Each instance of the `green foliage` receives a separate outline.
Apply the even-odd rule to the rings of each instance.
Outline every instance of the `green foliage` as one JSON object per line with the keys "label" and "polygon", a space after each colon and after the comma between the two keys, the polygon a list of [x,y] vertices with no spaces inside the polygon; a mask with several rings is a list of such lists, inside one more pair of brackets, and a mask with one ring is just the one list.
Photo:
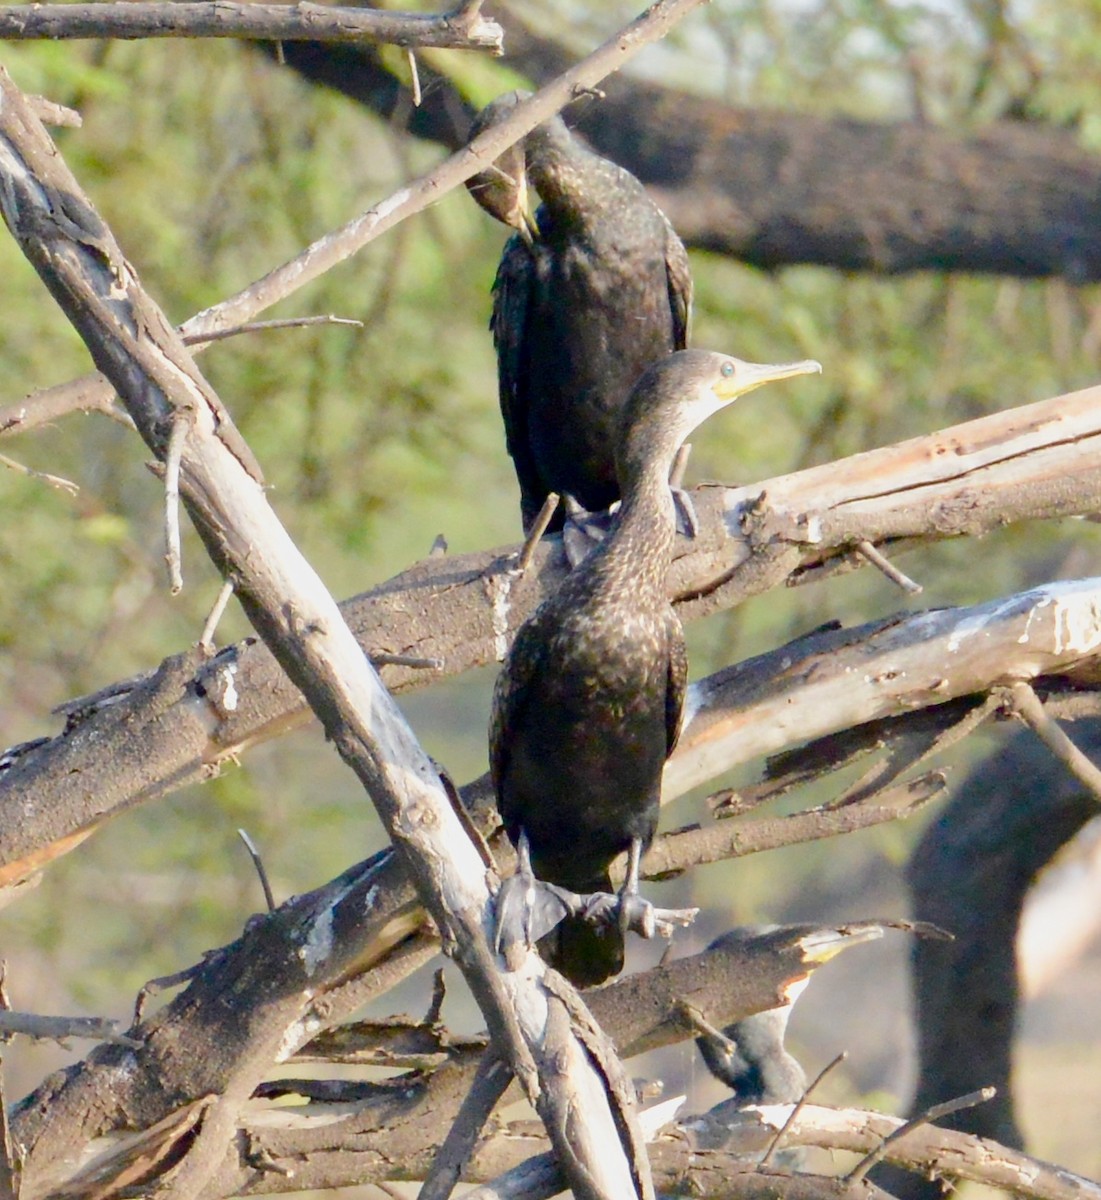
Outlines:
{"label": "green foliage", "polygon": [[[457,551],[514,540],[519,531],[515,486],[500,434],[493,355],[485,320],[502,235],[459,193],[401,226],[267,316],[330,313],[364,320],[365,329],[325,326],[243,336],[208,348],[200,360],[265,467],[275,507],[332,588],[341,596],[365,589],[424,554],[439,531]],[[3,59],[20,85],[81,109],[85,127],[56,132],[58,144],[155,296],[176,321],[246,285],[423,170],[440,152],[402,137],[355,105],[304,83],[255,50],[226,42],[7,46]],[[1097,289],[938,275],[879,280],[807,268],[768,273],[696,253],[696,343],[764,361],[814,355],[826,365],[822,377],[749,398],[698,436],[690,476],[749,482],[1083,385],[1095,376],[1099,332]],[[41,1008],[117,1006],[151,972],[175,970],[233,933],[261,901],[233,831],[243,824],[260,844],[282,895],[317,885],[380,841],[363,796],[314,731],[253,753],[210,785],[131,812],[48,872],[42,889],[5,915],[5,953],[14,979],[36,977],[42,959],[64,983]],[[1101,144],[1101,108],[1092,79],[1101,44],[1101,16],[1093,3],[1043,0],[1009,20],[1002,5],[718,0],[641,63],[645,71],[739,101],[882,119],[915,116],[973,125],[1007,113],[1073,125],[1090,145]],[[161,492],[137,437],[100,416],[85,416],[4,446],[4,452],[82,486],[75,499],[15,473],[0,472],[0,744],[56,729],[48,709],[73,695],[147,668],[195,639],[218,585],[193,537],[185,545],[185,593],[169,600],[162,571]],[[750,605],[691,630],[694,674],[756,652],[835,615],[851,622],[906,607],[887,583],[866,572]],[[88,370],[87,354],[10,240],[0,240],[5,316],[0,332],[6,401]],[[976,547],[938,547],[904,563],[929,586],[922,604],[979,600],[1059,570],[1071,533],[1017,529]],[[432,750],[460,776],[482,769],[489,673],[410,701]],[[775,912],[775,880],[768,855],[708,876],[702,888],[713,903],[737,881],[739,917]],[[522,81],[497,64],[455,54],[433,57],[474,104]],[[896,859],[909,832],[890,830],[807,852],[805,870],[840,869],[872,843]],[[572,36],[587,47],[611,27],[614,6],[536,6],[544,23],[570,15]],[[95,928],[64,915],[93,904]],[[245,632],[240,615],[229,615],[223,639]],[[133,949],[154,942],[155,960]]]}

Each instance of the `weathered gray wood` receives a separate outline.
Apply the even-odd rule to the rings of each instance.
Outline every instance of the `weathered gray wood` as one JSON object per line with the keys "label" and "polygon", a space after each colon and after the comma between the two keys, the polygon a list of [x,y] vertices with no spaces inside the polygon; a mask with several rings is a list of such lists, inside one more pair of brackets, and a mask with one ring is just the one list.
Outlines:
{"label": "weathered gray wood", "polygon": [[305,40],[342,43],[357,42],[388,43],[404,46],[502,51],[503,34],[499,24],[474,12],[468,16],[456,13],[438,15],[378,11],[316,4],[303,0],[291,5],[241,4],[226,0],[199,2],[161,3],[154,0],[138,0],[134,3],[39,4],[28,6],[0,6],[0,40],[108,38],[122,39],[180,37],[185,38],[234,38],[285,41]]}

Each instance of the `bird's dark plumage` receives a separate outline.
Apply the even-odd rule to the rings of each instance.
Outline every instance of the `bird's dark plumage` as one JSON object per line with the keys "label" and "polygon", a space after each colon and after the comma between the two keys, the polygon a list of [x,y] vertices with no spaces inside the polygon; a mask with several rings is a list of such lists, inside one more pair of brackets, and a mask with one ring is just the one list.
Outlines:
{"label": "bird's dark plumage", "polygon": [[697,1039],[697,1045],[710,1072],[729,1088],[738,1107],[798,1102],[806,1089],[807,1080],[803,1068],[785,1048],[784,1041],[791,1005],[752,1015],[723,1029],[726,1042],[703,1036]]}
{"label": "bird's dark plumage", "polygon": [[[496,277],[491,325],[498,356],[499,395],[508,445],[520,483],[523,524],[528,530],[549,492],[566,493],[588,510],[604,510],[620,496],[614,460],[615,424],[632,385],[650,363],[687,345],[692,286],[686,251],[664,215],[630,173],[587,148],[557,116],[532,131],[524,141],[526,175],[541,197],[534,238],[522,230],[515,215],[525,181],[518,180],[512,192],[500,182],[471,192],[491,214],[522,231],[507,243]],[[480,128],[504,117],[525,94],[511,93],[500,98],[479,117]],[[516,178],[518,162],[513,156],[504,168],[510,178]]]}
{"label": "bird's dark plumage", "polygon": [[924,936],[927,930],[901,922],[862,921],[836,927],[751,925],[735,927],[717,938],[708,947],[729,952],[742,949],[753,953],[759,943],[763,948],[772,933],[789,933],[799,950],[806,971],[802,978],[790,977],[782,992],[784,1002],[773,1008],[747,1016],[724,1027],[720,1036],[701,1035],[696,1043],[710,1072],[732,1090],[732,1097],[723,1104],[735,1109],[750,1105],[791,1104],[801,1100],[808,1084],[802,1066],[785,1048],[784,1040],[792,1007],[804,989],[813,970],[851,946],[880,938],[888,927],[909,928]]}
{"label": "bird's dark plumage", "polygon": [[[682,351],[655,362],[635,384],[620,415],[615,440],[616,469],[624,497],[609,534],[518,631],[496,686],[490,732],[491,771],[502,819],[513,843],[526,834],[536,877],[578,892],[609,891],[607,871],[613,858],[633,844],[645,851],[653,838],[658,817],[662,768],[677,741],[687,674],[683,633],[666,594],[666,577],[675,538],[675,511],[668,480],[672,460],[687,434],[707,416],[763,382],[818,369],[812,362],[765,368],[706,351]],[[620,968],[623,938],[613,930],[598,935],[567,920],[556,965],[578,983],[597,983]]]}

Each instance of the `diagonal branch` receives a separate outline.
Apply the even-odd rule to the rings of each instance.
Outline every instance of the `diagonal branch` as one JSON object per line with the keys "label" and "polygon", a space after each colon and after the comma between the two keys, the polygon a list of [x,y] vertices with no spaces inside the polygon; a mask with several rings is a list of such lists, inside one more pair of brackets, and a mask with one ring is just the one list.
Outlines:
{"label": "diagonal branch", "polygon": [[[674,24],[704,0],[659,0],[644,15],[615,34],[583,60],[521,104],[505,120],[489,128],[434,169],[316,242],[242,291],[193,316],[179,328],[184,337],[206,335],[242,324],[324,274],[409,216],[424,210],[498,157],[506,149],[573,99],[579,89],[591,88],[627,62],[645,46],[664,36]],[[103,374],[93,374],[35,394],[20,403],[0,408],[0,436],[28,431],[66,411],[100,410],[109,405],[113,389]]]}
{"label": "diagonal branch", "polygon": [[[176,414],[188,413],[191,424],[181,448],[180,492],[213,561],[234,586],[251,621],[310,704],[338,751],[365,787],[448,947],[464,972],[496,1043],[546,1125],[564,1172],[579,1200],[653,1195],[645,1156],[633,1153],[633,1114],[608,1082],[615,1063],[595,1063],[590,1043],[577,1034],[559,993],[547,990],[543,961],[530,950],[522,969],[504,974],[493,951],[490,873],[453,809],[438,776],[316,574],[294,545],[268,505],[256,462],[176,333],[150,298],[20,93],[0,70],[0,207],[11,232],[118,392],[145,441],[163,462]],[[173,1166],[172,1200],[188,1200],[202,1192],[235,1128],[235,1115],[248,1093],[228,1092],[213,1103],[195,1145],[200,1155]],[[315,946],[313,966],[332,950],[331,941]]]}
{"label": "diagonal branch", "polygon": [[[884,541],[978,534],[1016,520],[1101,510],[1101,390],[1095,388],[999,414],[928,436],[745,488],[696,490],[701,536],[680,545],[671,580],[683,618],[706,614],[788,578],[808,583],[826,562],[842,563],[858,526]],[[200,666],[185,655],[168,661],[108,709],[72,714],[66,734],[25,755],[0,777],[0,884],[14,882],[71,847],[90,827],[119,810],[215,772],[221,761],[305,718],[306,705],[264,646],[236,646]],[[1033,678],[1065,669],[1079,652],[1062,641],[1055,615],[1073,631],[1090,627],[1090,585],[1063,584],[982,607],[883,622],[801,644],[797,671],[814,676],[833,705],[811,712],[784,685],[783,652],[733,668],[692,693],[691,712],[710,689],[731,686],[744,707],[771,704],[776,718],[769,727],[746,712],[698,714],[707,727],[693,730],[668,772],[667,788],[684,773],[698,784],[715,775],[715,763],[743,761],[828,732],[819,722],[835,713],[849,725],[941,702],[997,683],[995,648],[1010,678]],[[439,679],[497,659],[502,643],[566,571],[559,541],[550,538],[520,581],[507,574],[512,552],[432,557],[343,607],[354,631],[369,653],[398,652],[440,659]],[[835,662],[835,651],[870,636],[876,649],[875,671],[820,678],[817,667]],[[396,691],[425,683],[423,671],[387,667],[387,681]],[[906,638],[907,672],[896,671],[890,656]],[[984,637],[967,636],[968,620],[979,622]],[[959,621],[961,651],[954,648],[953,623]],[[133,753],[138,729],[144,739],[140,756]]]}

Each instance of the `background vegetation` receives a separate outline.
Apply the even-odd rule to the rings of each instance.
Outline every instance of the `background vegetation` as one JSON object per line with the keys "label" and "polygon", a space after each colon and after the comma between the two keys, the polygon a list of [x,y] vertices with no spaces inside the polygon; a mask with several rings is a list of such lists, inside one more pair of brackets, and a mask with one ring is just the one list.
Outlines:
{"label": "background vegetation", "polygon": [[[338,597],[366,589],[425,554],[439,532],[456,551],[515,541],[519,530],[515,482],[503,448],[488,320],[489,290],[503,237],[463,194],[451,194],[270,315],[331,312],[364,320],[364,329],[319,327],[239,338],[209,349],[202,363],[264,466],[279,513]],[[240,44],[154,42],[5,46],[2,59],[22,87],[81,109],[84,128],[57,131],[57,140],[154,295],[177,320],[237,289],[420,171],[442,153]],[[697,436],[691,475],[745,483],[1097,381],[1101,330],[1098,287],[926,274],[890,280],[801,267],[768,274],[715,255],[693,253],[697,304],[693,342],[765,361],[814,355],[826,365],[823,377],[750,399]],[[123,817],[47,872],[37,892],[0,914],[0,943],[16,1008],[120,1015],[148,977],[177,970],[231,937],[263,900],[234,833],[243,825],[261,848],[278,897],[317,885],[372,849],[381,835],[356,783],[311,730],[251,752],[238,771]],[[966,131],[1001,116],[1072,127],[1086,147],[1101,149],[1101,10],[1091,0],[914,2],[717,0],[638,64],[651,77],[746,104],[877,119],[918,117]],[[76,417],[3,448],[27,464],[71,478],[82,489],[75,498],[9,471],[0,474],[0,744],[54,730],[53,705],[146,668],[195,639],[218,586],[202,552],[191,543],[182,596],[169,598],[161,562],[160,489],[133,434],[99,416]],[[895,876],[917,829],[907,825],[695,873],[696,899],[707,906],[698,940],[736,921],[887,915],[903,906]],[[920,552],[904,564],[927,588],[913,607],[978,601],[1042,579],[1092,572],[1097,528],[1067,521]],[[906,607],[902,595],[867,571],[749,605],[689,630],[695,676],[836,617],[851,622]],[[0,331],[5,401],[89,369],[86,352],[10,239],[1,240],[0,267],[8,303]],[[404,700],[424,744],[461,780],[483,771],[491,671]],[[903,1097],[907,1071],[899,1068],[902,986],[898,975],[854,1015],[869,1036],[843,1090],[879,1088]],[[578,48],[590,47],[634,7],[580,4],[515,5]],[[476,103],[513,83],[506,67],[445,53],[432,59]],[[838,996],[822,981],[824,1018],[806,1017],[803,1035],[823,1060],[858,1036],[836,1020]],[[21,1095],[59,1055],[39,1047],[13,1057],[8,1096]],[[1087,1172],[1101,1172],[1098,1150],[1037,1141],[1036,1150]],[[698,1075],[680,1052],[660,1067],[669,1078]],[[246,623],[231,613],[220,636],[243,637]],[[692,818],[690,801],[665,816],[666,827]]]}

